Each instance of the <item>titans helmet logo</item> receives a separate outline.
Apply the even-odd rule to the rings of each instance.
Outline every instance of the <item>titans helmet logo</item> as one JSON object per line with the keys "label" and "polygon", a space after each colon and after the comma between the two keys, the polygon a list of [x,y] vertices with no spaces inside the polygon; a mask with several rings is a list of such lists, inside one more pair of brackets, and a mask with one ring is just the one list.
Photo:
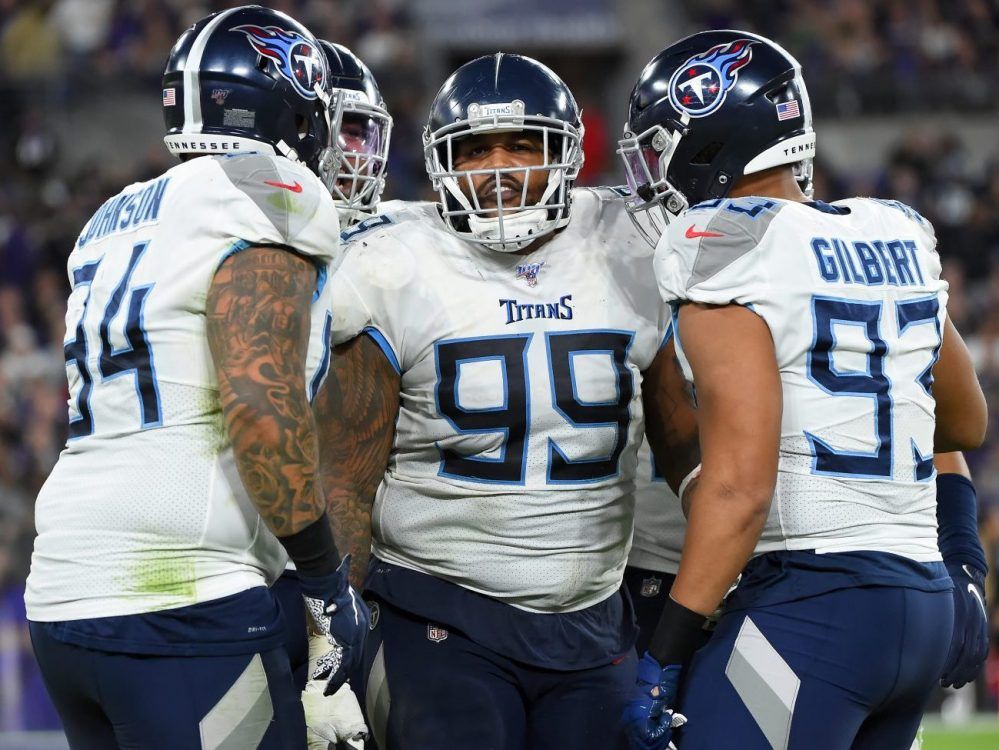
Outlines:
{"label": "titans helmet logo", "polygon": [[326,84],[326,69],[320,52],[314,44],[297,33],[274,26],[261,27],[249,24],[236,27],[229,30],[244,33],[252,47],[261,55],[273,61],[280,75],[292,83],[295,89],[302,97],[312,100],[317,98],[314,88],[317,84],[324,89]]}
{"label": "titans helmet logo", "polygon": [[741,39],[726,44],[718,45],[705,52],[692,56],[675,71],[670,80],[668,88],[668,97],[674,108],[695,118],[710,115],[721,107],[729,91],[734,87],[738,77],[738,71],[751,61],[753,40]]}

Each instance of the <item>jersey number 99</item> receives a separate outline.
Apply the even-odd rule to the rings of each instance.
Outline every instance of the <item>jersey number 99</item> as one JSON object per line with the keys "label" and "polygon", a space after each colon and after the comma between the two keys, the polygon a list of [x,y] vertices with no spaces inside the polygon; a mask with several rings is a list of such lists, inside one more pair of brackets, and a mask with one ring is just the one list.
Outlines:
{"label": "jersey number 99", "polygon": [[[515,335],[441,341],[435,346],[438,377],[435,392],[438,411],[459,434],[502,433],[503,441],[497,458],[464,454],[442,447],[440,474],[470,481],[511,484],[524,484],[531,424],[527,354],[532,334]],[[573,460],[567,456],[554,440],[548,437],[547,480],[548,484],[568,484],[598,482],[616,476],[620,456],[627,442],[630,419],[629,407],[634,394],[633,376],[627,365],[627,355],[633,336],[630,331],[589,330],[546,333],[548,372],[553,407],[573,428],[614,427],[616,440],[609,454]],[[504,399],[502,405],[486,408],[465,408],[460,404],[458,388],[463,363],[490,361],[499,361],[504,387]],[[606,401],[585,401],[576,390],[575,357],[581,355],[605,355],[611,360],[616,396]]]}

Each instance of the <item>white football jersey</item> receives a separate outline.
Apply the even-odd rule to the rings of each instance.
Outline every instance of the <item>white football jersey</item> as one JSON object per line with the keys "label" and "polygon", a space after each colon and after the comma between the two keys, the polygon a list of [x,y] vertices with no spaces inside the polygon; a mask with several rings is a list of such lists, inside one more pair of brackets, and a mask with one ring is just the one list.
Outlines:
{"label": "white football jersey", "polygon": [[401,404],[390,465],[376,496],[373,514],[373,552],[384,560],[436,576],[526,610],[544,612],[576,611],[602,601],[619,588],[631,538],[636,454],[644,429],[640,392],[641,372],[652,363],[669,317],[655,287],[651,250],[632,226],[616,191],[575,189],[570,225],[528,256],[502,253],[459,239],[445,229],[434,203],[412,204],[395,213],[374,217],[344,233],[345,259],[334,280],[334,341],[341,344],[367,329],[401,373]]}
{"label": "white football jersey", "polygon": [[638,462],[635,483],[635,526],[633,540],[628,562],[629,566],[675,575],[678,570],[686,528],[686,520],[683,514],[680,500],[657,470],[647,441],[643,441],[638,453]]}
{"label": "white football jersey", "polygon": [[[672,223],[657,250],[655,264],[661,292],[667,301],[746,305],[770,326],[784,390],[778,479],[770,515],[756,551],[815,549],[819,552],[870,550],[889,552],[923,562],[941,559],[937,545],[933,457],[934,409],[931,369],[939,353],[947,296],[931,226],[910,208],[896,202],[856,198],[818,207],[761,197],[702,202]],[[678,351],[689,378],[689,366],[682,353],[683,325],[677,329]]]}
{"label": "white football jersey", "polygon": [[72,289],[67,308],[66,360],[69,383],[70,438],[36,502],[37,536],[25,599],[30,620],[55,621],[141,613],[196,604],[270,582],[284,566],[286,553],[261,520],[240,482],[223,422],[216,376],[206,336],[206,297],[216,269],[230,254],[253,245],[284,245],[315,261],[318,273],[307,362],[307,385],[314,394],[328,370],[331,321],[330,269],[339,248],[336,210],[329,193],[305,166],[274,156],[246,154],[191,159],[149,182],[130,185],[102,206],[83,230],[67,262]]}

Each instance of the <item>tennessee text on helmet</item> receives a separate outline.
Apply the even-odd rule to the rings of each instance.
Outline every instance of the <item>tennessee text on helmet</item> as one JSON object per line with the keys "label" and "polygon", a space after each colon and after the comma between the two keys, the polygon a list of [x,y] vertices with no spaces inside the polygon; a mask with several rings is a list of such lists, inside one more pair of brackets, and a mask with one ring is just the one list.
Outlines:
{"label": "tennessee text on helmet", "polygon": [[713,198],[726,197],[739,177],[783,165],[792,165],[805,193],[811,190],[811,162],[816,147],[810,104],[798,61],[773,41],[748,32],[725,30],[696,33],[664,49],[647,64],[630,96],[628,121],[618,148],[633,195],[627,206],[635,223],[650,242],[656,243],[672,217],[691,205]]}
{"label": "tennessee text on helmet", "polygon": [[344,46],[320,39],[320,44],[325,55],[331,78],[331,121],[338,124],[335,131],[334,148],[340,153],[339,168],[332,186],[332,194],[344,227],[354,224],[373,214],[384,190],[392,122],[373,74],[361,60]]}
{"label": "tennessee text on helmet", "polygon": [[283,13],[258,6],[244,6],[221,11],[203,19],[183,33],[171,50],[163,76],[163,111],[167,133],[163,140],[172,154],[255,152],[272,153],[303,162],[330,188],[338,166],[331,150],[331,124],[329,118],[330,78],[325,59],[316,40],[304,26]]}
{"label": "tennessee text on helmet", "polygon": [[[498,53],[476,59],[459,68],[444,84],[432,104],[430,117],[423,137],[427,172],[440,197],[442,219],[453,234],[503,252],[515,252],[539,238],[567,225],[570,215],[570,191],[584,160],[581,145],[583,134],[580,112],[569,89],[549,68],[525,56]],[[513,131],[535,135],[540,142],[544,160],[540,165],[461,170],[455,167],[456,144],[469,136]],[[472,179],[483,175],[494,179],[497,206],[482,207]],[[512,179],[523,182],[518,201],[503,202],[501,183]],[[538,201],[530,203],[529,190],[532,175],[545,172],[544,188]]]}

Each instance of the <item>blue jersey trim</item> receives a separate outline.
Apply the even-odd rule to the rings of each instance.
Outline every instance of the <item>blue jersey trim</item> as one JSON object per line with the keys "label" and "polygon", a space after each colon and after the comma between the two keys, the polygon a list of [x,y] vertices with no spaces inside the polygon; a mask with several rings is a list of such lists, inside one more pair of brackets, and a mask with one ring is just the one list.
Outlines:
{"label": "blue jersey trim", "polygon": [[381,331],[376,328],[370,326],[365,328],[361,331],[370,337],[382,351],[397,374],[402,374],[402,370],[397,356],[391,345]]}
{"label": "blue jersey trim", "polygon": [[221,257],[216,268],[216,272],[222,266],[224,262],[234,255],[250,247],[252,243],[242,240],[238,240],[232,244]]}

